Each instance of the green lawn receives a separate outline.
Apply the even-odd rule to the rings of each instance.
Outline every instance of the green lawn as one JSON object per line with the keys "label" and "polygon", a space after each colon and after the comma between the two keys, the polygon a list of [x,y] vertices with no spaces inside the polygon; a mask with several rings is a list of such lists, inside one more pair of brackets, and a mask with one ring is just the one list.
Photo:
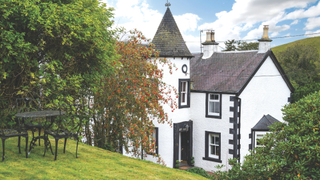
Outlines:
{"label": "green lawn", "polygon": [[[63,152],[63,144],[64,140],[59,141],[57,161],[54,161],[54,156],[51,152],[47,152],[45,157],[43,157],[44,148],[42,139],[41,146],[36,146],[31,152],[28,158],[25,158],[24,147],[25,149],[25,139],[21,137],[22,151],[19,155],[17,144],[18,138],[10,138],[6,140],[6,159],[2,162],[0,161],[0,180],[9,179],[138,179],[206,179],[201,176],[181,170],[173,169],[162,166],[148,161],[127,157],[117,153],[113,153],[109,151],[79,143],[78,158],[75,158],[76,142],[72,140],[68,139],[65,155]],[[50,139],[52,146],[54,151],[54,139]],[[0,152],[2,158],[2,144]]]}

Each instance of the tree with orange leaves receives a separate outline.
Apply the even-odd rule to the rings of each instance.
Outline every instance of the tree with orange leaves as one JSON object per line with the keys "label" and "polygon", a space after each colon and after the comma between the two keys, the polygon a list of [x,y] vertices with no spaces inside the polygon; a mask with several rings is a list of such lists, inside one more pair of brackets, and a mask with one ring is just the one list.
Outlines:
{"label": "tree with orange leaves", "polygon": [[[123,147],[126,151],[138,156],[142,150],[148,153],[155,153],[155,140],[151,136],[154,130],[154,121],[161,123],[167,123],[172,126],[172,124],[164,110],[164,106],[169,105],[173,111],[177,108],[176,100],[177,94],[177,90],[162,81],[163,76],[163,72],[159,67],[167,66],[171,74],[174,66],[166,59],[159,59],[158,54],[152,44],[146,45],[142,44],[149,42],[141,32],[135,30],[130,32],[127,41],[122,41],[118,40],[115,47],[119,57],[118,61],[114,63],[115,71],[113,75],[106,77],[100,92],[94,95],[94,109],[98,111],[92,115],[92,119],[93,123],[92,128],[93,138],[89,144],[94,143],[94,145],[100,147],[115,151],[119,150],[119,147]],[[88,127],[86,133],[90,140],[91,135]]]}

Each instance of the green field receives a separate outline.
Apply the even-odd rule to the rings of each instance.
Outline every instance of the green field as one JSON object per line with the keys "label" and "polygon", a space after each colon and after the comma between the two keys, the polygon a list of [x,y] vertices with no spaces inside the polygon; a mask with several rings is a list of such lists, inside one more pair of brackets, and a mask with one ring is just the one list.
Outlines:
{"label": "green field", "polygon": [[[10,138],[6,140],[6,159],[2,162],[0,161],[0,180],[11,179],[138,179],[205,179],[204,177],[181,170],[169,168],[148,161],[127,157],[118,153],[115,153],[102,149],[79,143],[78,158],[75,158],[76,142],[68,139],[66,153],[63,153],[63,144],[64,140],[60,140],[58,146],[58,153],[57,160],[54,162],[54,156],[49,152],[47,152],[45,157],[43,157],[44,148],[42,140],[41,146],[35,146],[28,158],[25,158],[24,147],[25,149],[25,139],[21,138],[22,149],[22,154],[19,154],[17,145],[18,138]],[[52,145],[54,150],[54,139],[50,139]],[[2,145],[0,152],[2,157]]]}

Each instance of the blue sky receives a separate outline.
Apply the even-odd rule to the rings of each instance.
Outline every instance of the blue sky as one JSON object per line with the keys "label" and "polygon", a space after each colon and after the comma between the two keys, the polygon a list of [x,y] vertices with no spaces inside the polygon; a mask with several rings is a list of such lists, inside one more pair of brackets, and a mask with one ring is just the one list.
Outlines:
{"label": "blue sky", "polygon": [[[223,41],[234,39],[239,40],[254,40],[262,37],[263,25],[269,25],[269,37],[274,40],[270,43],[272,47],[291,42],[301,39],[311,37],[310,33],[319,33],[311,36],[320,36],[320,0],[196,0],[169,0],[171,5],[170,9],[187,44],[191,52],[200,52],[200,30],[211,29],[215,30],[215,39],[219,42],[221,47],[224,47]],[[128,30],[136,28],[144,33],[148,38],[152,39],[157,29],[166,10],[165,5],[168,0],[101,0],[108,5],[115,8],[115,18],[114,16],[115,26],[123,26]],[[278,38],[285,36],[294,36],[301,35],[301,36],[282,38]],[[202,41],[206,35],[202,32]]]}

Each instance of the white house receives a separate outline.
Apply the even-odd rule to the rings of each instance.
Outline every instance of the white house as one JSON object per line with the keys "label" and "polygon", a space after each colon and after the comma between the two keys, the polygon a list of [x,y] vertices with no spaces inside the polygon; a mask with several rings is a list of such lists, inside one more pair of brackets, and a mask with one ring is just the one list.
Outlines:
{"label": "white house", "polygon": [[[244,156],[250,152],[248,150],[258,146],[256,139],[268,131],[268,126],[277,121],[283,121],[281,108],[290,101],[290,95],[294,90],[279,64],[276,58],[270,49],[270,40],[268,36],[268,27],[265,25],[263,37],[259,41],[259,51],[218,52],[218,44],[214,39],[214,32],[207,32],[207,40],[203,44],[204,53],[192,55],[186,45],[168,6],[152,42],[160,53],[160,57],[166,57],[179,68],[171,76],[168,71],[164,77],[164,81],[178,89],[179,93],[178,103],[180,108],[172,113],[169,109],[165,110],[174,123],[172,128],[166,124],[156,124],[157,152],[164,160],[168,167],[175,167],[176,160],[189,164],[194,156],[194,166],[200,167],[208,171],[213,171],[217,165],[228,165],[228,158],[239,158],[241,162]],[[156,161],[151,155],[145,159]]]}

